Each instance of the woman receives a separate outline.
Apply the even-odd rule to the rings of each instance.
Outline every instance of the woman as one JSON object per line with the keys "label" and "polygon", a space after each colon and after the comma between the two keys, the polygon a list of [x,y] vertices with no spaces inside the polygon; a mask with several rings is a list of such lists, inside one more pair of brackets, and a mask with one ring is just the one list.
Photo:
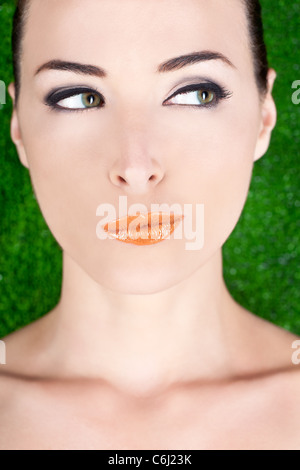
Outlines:
{"label": "woman", "polygon": [[[59,304],[41,319],[5,338],[8,365],[1,369],[1,449],[280,449],[299,448],[299,370],[292,362],[292,343],[298,338],[247,311],[234,301],[227,289],[222,275],[222,247],[237,223],[246,200],[254,163],[266,153],[277,116],[272,94],[276,73],[268,67],[261,26],[260,6],[256,0],[185,0],[148,1],[74,0],[48,1],[22,0],[15,16],[13,37],[15,81],[8,87],[14,106],[10,132],[23,165],[29,169],[32,184],[42,212],[63,253],[63,283]],[[189,209],[193,227],[176,237],[177,223],[156,227],[163,211],[155,212],[153,230],[142,228],[154,204],[165,205],[167,216],[172,206]],[[122,196],[129,207],[140,204],[139,226],[129,226],[131,213],[119,208]],[[186,248],[189,235],[201,231],[204,236],[195,250]],[[99,217],[108,206],[117,211],[99,231]],[[186,212],[177,229],[185,224]],[[121,219],[121,229],[112,222]]]}

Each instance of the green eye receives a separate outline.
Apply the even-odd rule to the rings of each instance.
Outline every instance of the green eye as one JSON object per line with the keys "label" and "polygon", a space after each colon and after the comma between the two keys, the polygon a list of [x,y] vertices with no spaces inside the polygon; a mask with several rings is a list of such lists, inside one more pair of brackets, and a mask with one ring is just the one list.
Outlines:
{"label": "green eye", "polygon": [[96,107],[100,105],[101,101],[100,96],[92,93],[84,93],[80,95],[82,97],[82,101],[81,99],[83,105],[88,108],[92,107]]}
{"label": "green eye", "polygon": [[68,109],[86,109],[95,108],[99,107],[102,103],[101,97],[96,93],[89,91],[88,92],[78,93],[72,96],[56,101],[56,105],[63,108]]}
{"label": "green eye", "polygon": [[214,93],[211,91],[199,90],[197,93],[197,97],[199,100],[201,104],[207,104],[213,101],[214,97]]}
{"label": "green eye", "polygon": [[[217,91],[212,90],[202,87],[198,87],[195,89],[196,85],[192,85],[184,89],[180,92],[180,91],[172,98],[173,104],[186,105],[192,105],[200,107],[210,107],[216,105],[218,101],[218,94]],[[220,95],[219,99],[221,99]]]}

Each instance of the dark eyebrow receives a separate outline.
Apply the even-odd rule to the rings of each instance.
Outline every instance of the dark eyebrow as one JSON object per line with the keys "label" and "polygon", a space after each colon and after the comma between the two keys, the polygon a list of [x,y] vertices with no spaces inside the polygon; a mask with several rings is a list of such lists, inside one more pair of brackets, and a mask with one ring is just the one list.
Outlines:
{"label": "dark eyebrow", "polygon": [[[174,71],[195,63],[213,60],[220,60],[232,67],[236,68],[228,58],[221,53],[210,51],[202,51],[188,54],[173,58],[166,61],[159,65],[157,69],[157,73],[162,73]],[[54,70],[69,71],[78,74],[96,76],[102,78],[106,78],[108,75],[104,69],[93,65],[82,64],[78,63],[59,60],[51,60],[38,68],[35,74],[36,75],[45,70]]]}
{"label": "dark eyebrow", "polygon": [[106,78],[107,74],[104,69],[91,65],[87,65],[78,63],[70,62],[59,60],[51,60],[38,68],[35,74],[36,75],[45,70],[55,70],[68,71],[73,72],[77,74],[81,74],[95,76],[102,78]]}
{"label": "dark eyebrow", "polygon": [[190,54],[184,55],[170,59],[163,63],[158,66],[157,72],[161,73],[173,71],[178,70],[186,66],[191,65],[195,63],[213,60],[220,60],[232,67],[236,68],[230,60],[225,56],[222,53],[210,51],[203,51],[199,52],[195,52]]}

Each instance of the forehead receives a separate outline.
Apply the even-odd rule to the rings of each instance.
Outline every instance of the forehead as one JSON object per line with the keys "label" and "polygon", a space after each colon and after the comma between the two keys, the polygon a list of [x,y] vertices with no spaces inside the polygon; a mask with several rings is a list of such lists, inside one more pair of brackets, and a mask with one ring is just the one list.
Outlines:
{"label": "forehead", "polygon": [[98,65],[117,74],[126,68],[152,70],[159,61],[183,54],[201,50],[214,50],[227,56],[237,67],[246,68],[251,62],[246,18],[242,0],[42,0],[31,0],[29,15],[23,40],[24,61],[26,68],[38,67],[45,60],[61,59]]}

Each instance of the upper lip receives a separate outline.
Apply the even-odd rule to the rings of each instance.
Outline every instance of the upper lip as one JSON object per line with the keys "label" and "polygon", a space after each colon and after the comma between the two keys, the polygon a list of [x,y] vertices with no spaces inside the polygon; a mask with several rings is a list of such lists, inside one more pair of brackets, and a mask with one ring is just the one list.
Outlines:
{"label": "upper lip", "polygon": [[182,220],[183,216],[184,215],[164,212],[149,212],[147,213],[141,213],[134,215],[128,215],[114,221],[109,222],[106,226],[106,230],[110,231],[111,230],[115,231],[117,227],[118,230],[127,229],[130,223],[134,221],[134,225],[141,228],[145,228],[147,227],[152,228],[156,227],[160,225],[173,225]]}

